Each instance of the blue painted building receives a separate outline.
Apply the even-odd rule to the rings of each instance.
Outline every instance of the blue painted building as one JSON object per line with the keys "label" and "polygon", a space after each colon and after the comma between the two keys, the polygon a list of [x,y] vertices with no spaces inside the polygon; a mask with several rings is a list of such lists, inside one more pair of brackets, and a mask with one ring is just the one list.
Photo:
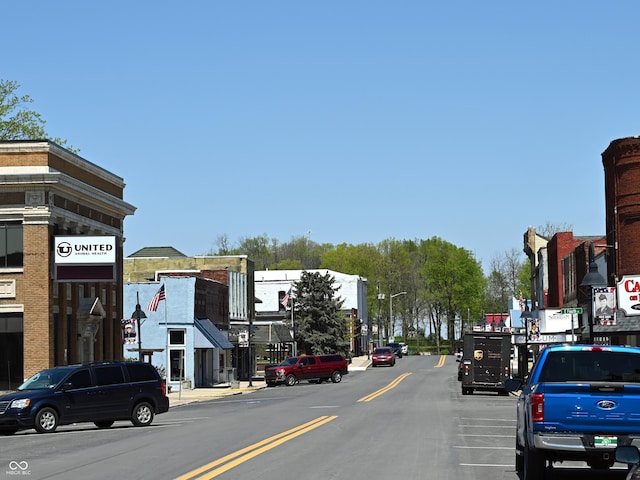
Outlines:
{"label": "blue painted building", "polygon": [[[231,354],[234,347],[228,340],[228,286],[214,280],[193,276],[166,276],[155,282],[124,283],[123,308],[125,314],[132,312],[130,318],[123,319],[123,355],[125,359],[138,359],[141,346],[144,361],[150,362],[166,375],[167,384],[175,388],[182,387],[187,388],[208,387],[233,380]],[[148,305],[163,286],[164,298],[159,301],[155,312]],[[141,313],[141,329],[137,324],[137,309],[138,299]],[[218,320],[217,325],[210,319],[225,318],[227,322]],[[227,315],[218,315],[222,311]]]}

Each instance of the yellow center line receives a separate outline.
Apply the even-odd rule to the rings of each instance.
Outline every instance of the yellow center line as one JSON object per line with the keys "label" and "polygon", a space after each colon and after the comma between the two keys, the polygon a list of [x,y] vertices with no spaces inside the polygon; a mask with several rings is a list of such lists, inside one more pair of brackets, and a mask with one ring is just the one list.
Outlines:
{"label": "yellow center line", "polygon": [[[179,477],[175,480],[190,480],[196,478],[200,480],[211,479],[237,466],[242,463],[305,433],[306,433],[333,420],[338,416],[323,416],[294,428],[268,438],[250,446],[228,455]],[[220,465],[224,465],[201,476],[197,476]]]}
{"label": "yellow center line", "polygon": [[394,388],[403,380],[412,373],[404,373],[389,384],[381,389],[366,396],[359,399],[358,402],[368,402],[372,400]]}
{"label": "yellow center line", "polygon": [[446,360],[446,355],[441,355],[438,364],[433,367],[436,368],[441,368],[444,364]]}

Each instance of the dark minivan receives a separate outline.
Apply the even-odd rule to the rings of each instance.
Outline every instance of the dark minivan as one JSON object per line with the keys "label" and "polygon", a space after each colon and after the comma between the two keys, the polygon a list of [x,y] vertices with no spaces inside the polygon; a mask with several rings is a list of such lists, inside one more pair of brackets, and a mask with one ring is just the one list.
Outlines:
{"label": "dark minivan", "polygon": [[164,383],[153,364],[138,362],[100,362],[90,364],[56,367],[38,372],[19,387],[17,391],[0,397],[0,435],[10,435],[20,430],[34,428],[40,433],[54,432],[59,425],[84,422],[93,422],[98,428],[109,428],[116,420],[130,420],[135,426],[146,426],[151,424],[155,414],[160,414],[168,411],[169,405]]}

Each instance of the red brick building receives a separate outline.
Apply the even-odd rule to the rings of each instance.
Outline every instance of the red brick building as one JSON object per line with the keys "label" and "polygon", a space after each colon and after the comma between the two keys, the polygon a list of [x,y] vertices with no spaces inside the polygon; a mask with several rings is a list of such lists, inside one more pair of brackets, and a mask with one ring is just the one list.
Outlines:
{"label": "red brick building", "polygon": [[[640,137],[628,137],[612,141],[602,155],[605,177],[606,229],[607,271],[601,273],[607,280],[608,286],[615,286],[625,276],[640,275]],[[628,312],[630,316],[618,309],[616,326],[601,328],[627,335],[637,335],[640,331],[640,313]],[[639,344],[638,342],[627,338],[627,343]]]}

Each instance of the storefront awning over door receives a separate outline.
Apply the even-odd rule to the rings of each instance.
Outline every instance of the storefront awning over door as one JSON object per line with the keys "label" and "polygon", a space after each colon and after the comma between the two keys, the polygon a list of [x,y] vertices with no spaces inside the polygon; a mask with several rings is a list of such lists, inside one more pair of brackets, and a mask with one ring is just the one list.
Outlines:
{"label": "storefront awning over door", "polygon": [[194,323],[195,327],[194,336],[194,340],[195,348],[215,348],[227,350],[234,348],[233,344],[231,344],[225,334],[215,327],[209,319],[195,319]]}

